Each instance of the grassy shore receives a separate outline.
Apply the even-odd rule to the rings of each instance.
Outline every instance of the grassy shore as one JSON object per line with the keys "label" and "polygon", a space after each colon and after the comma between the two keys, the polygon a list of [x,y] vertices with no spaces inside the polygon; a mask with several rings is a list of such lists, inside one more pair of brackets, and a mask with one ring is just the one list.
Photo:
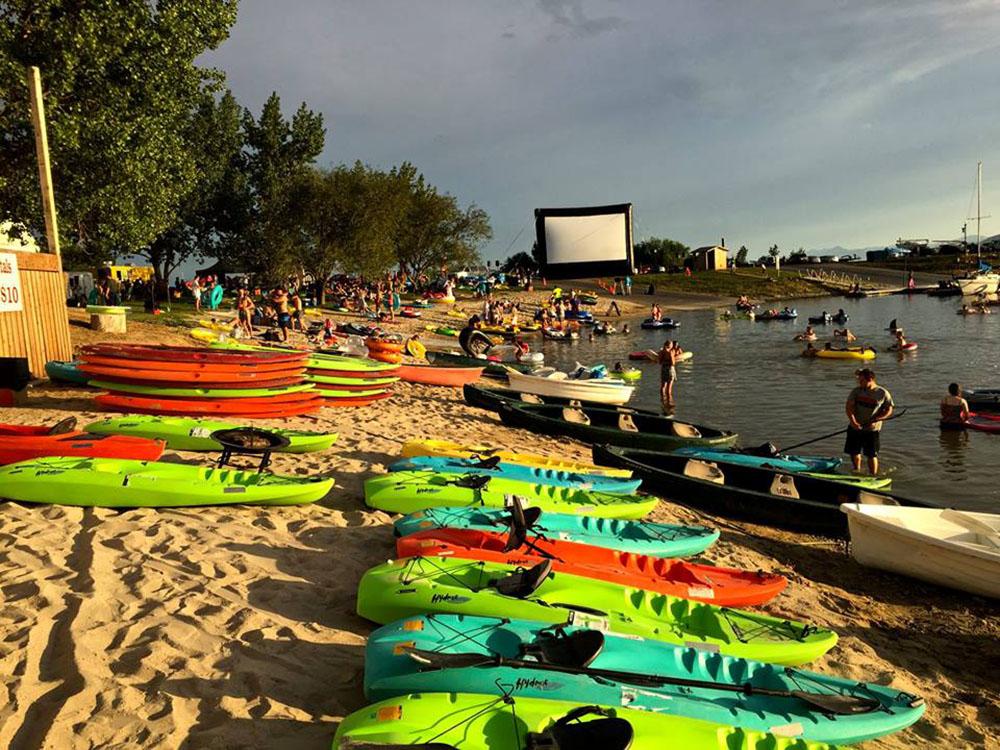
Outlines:
{"label": "grassy shore", "polygon": [[782,270],[751,268],[742,268],[726,271],[698,271],[689,276],[682,274],[648,274],[637,277],[635,290],[641,293],[648,284],[654,284],[657,293],[677,292],[736,298],[743,293],[756,300],[775,300],[814,296],[823,296],[830,294],[814,281],[802,277],[798,270]]}

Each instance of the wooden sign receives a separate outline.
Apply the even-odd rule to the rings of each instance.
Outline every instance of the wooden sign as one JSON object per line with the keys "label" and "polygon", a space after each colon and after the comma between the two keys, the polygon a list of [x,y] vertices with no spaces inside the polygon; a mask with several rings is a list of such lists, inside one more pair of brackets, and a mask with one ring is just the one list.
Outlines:
{"label": "wooden sign", "polygon": [[0,253],[0,313],[9,312],[19,312],[24,310],[22,286],[17,261],[17,255],[13,253]]}

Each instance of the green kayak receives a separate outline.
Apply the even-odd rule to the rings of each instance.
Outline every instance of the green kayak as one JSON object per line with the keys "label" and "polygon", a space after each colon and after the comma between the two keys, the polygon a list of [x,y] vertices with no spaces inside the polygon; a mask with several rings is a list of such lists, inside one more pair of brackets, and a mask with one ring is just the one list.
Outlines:
{"label": "green kayak", "polygon": [[391,512],[408,513],[440,506],[454,507],[479,506],[502,508],[508,504],[510,497],[515,496],[520,499],[523,507],[536,507],[545,512],[579,514],[602,518],[635,519],[642,518],[654,509],[658,502],[658,498],[631,494],[618,494],[570,487],[536,484],[490,476],[443,474],[427,471],[401,471],[373,477],[364,482],[365,502],[370,507]]}
{"label": "green kayak", "polygon": [[727,447],[736,443],[737,433],[711,427],[683,422],[667,417],[641,412],[629,412],[613,407],[583,407],[525,403],[516,401],[498,402],[497,410],[502,422],[507,425],[526,429],[536,433],[570,438],[593,444],[607,444],[619,446],[668,451],[684,447]]}
{"label": "green kayak", "polygon": [[892,481],[891,477],[878,477],[833,473],[804,472],[802,475],[824,480],[838,482],[854,486],[862,489],[875,490],[887,489],[891,487]]}
{"label": "green kayak", "polygon": [[312,353],[307,361],[307,367],[311,369],[321,369],[357,373],[378,373],[398,369],[398,364],[389,363],[363,358],[317,353]]}
{"label": "green kayak", "polygon": [[380,748],[399,750],[410,744],[430,750],[520,750],[524,748],[556,748],[567,750],[834,750],[834,746],[678,716],[626,708],[587,706],[577,703],[536,698],[506,697],[498,687],[496,695],[452,693],[417,693],[390,699],[366,707],[346,717],[340,724],[333,742],[333,750]]}
{"label": "green kayak", "polygon": [[308,373],[304,378],[309,382],[337,385],[368,386],[374,388],[393,384],[400,379],[394,376],[386,377],[378,377],[364,378],[345,376],[336,376],[320,375],[312,373]]}
{"label": "green kayak", "polygon": [[324,497],[333,486],[333,480],[320,477],[290,477],[244,470],[209,468],[176,463],[97,458],[46,457],[0,467],[0,497],[21,502],[81,506],[126,508],[137,507],[173,507],[238,504],[287,505],[312,503]]}
{"label": "green kayak", "polygon": [[[146,415],[133,415],[124,417],[111,418],[89,424],[83,428],[87,433],[104,435],[115,434],[166,440],[168,448],[175,450],[200,451],[220,451],[223,447],[209,436],[215,431],[238,429],[245,426],[238,423],[209,419]],[[278,450],[285,453],[307,453],[325,450],[331,447],[338,437],[337,433],[327,433],[299,430],[269,429],[267,430],[289,439],[289,446]]]}
{"label": "green kayak", "polygon": [[268,388],[238,388],[230,389],[208,388],[177,388],[117,383],[108,381],[90,380],[89,385],[111,391],[165,397],[192,398],[259,398],[288,395],[314,389],[311,384],[304,384],[291,386]]}
{"label": "green kayak", "polygon": [[550,560],[527,570],[513,565],[436,556],[390,561],[366,571],[359,585],[357,600],[358,615],[382,624],[424,613],[448,613],[572,624],[624,635],[638,636],[686,647],[784,665],[800,665],[820,657],[837,643],[837,635],[830,630],[753,612],[715,606],[609,582],[552,571]]}

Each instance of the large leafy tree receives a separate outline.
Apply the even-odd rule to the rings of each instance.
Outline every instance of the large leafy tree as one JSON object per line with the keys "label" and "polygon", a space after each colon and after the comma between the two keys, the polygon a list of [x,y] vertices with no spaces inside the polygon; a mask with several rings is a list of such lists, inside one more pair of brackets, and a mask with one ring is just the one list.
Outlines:
{"label": "large leafy tree", "polygon": [[[243,125],[245,144],[243,159],[247,207],[243,227],[234,227],[236,240],[219,249],[218,256],[230,262],[275,278],[294,272],[303,236],[304,208],[291,198],[294,188],[303,189],[302,181],[323,148],[325,137],[322,115],[312,112],[302,103],[290,121],[282,114],[279,96],[273,92],[264,105],[259,118],[255,118],[248,110],[244,112]],[[240,205],[245,198],[238,193],[229,197],[236,206]]]}
{"label": "large leafy tree", "polygon": [[198,56],[224,42],[237,15],[237,0],[5,0],[0,3],[0,218],[23,222],[35,235],[44,235],[25,76],[26,66],[38,65],[42,72],[60,230],[67,253],[88,262],[135,251],[149,244],[177,222],[178,212],[198,181],[198,163],[187,142],[191,115],[203,104],[205,93],[219,87],[222,74],[194,65]]}
{"label": "large leafy tree", "polygon": [[407,209],[397,228],[395,245],[397,262],[402,270],[414,276],[449,265],[460,266],[478,262],[478,247],[492,237],[492,230],[487,213],[473,204],[461,209],[456,198],[429,185],[410,163],[405,163],[393,172],[396,178],[407,186],[409,196]]}
{"label": "large leafy tree", "polygon": [[633,254],[636,265],[641,267],[646,266],[655,268],[659,266],[669,267],[683,265],[691,249],[686,245],[675,240],[664,238],[651,237],[635,244],[633,250]]}
{"label": "large leafy tree", "polygon": [[243,134],[241,126],[242,108],[228,90],[219,100],[207,93],[197,110],[193,112],[184,132],[186,147],[195,163],[199,178],[180,205],[176,222],[138,253],[152,264],[159,278],[169,280],[175,269],[191,257],[215,257],[223,253],[223,249],[238,244],[238,233],[248,224],[249,208],[249,189],[243,165]]}

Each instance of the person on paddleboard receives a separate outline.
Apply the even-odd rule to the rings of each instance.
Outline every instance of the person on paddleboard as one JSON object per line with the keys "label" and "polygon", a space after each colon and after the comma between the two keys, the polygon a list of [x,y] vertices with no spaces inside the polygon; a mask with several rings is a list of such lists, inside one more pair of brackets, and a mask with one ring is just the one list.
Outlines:
{"label": "person on paddleboard", "polygon": [[846,413],[849,420],[844,450],[851,458],[853,469],[860,472],[862,453],[866,457],[869,473],[873,476],[877,475],[879,466],[880,434],[882,423],[893,414],[894,405],[891,394],[887,389],[877,384],[874,371],[869,368],[863,368],[856,371],[858,386],[851,391],[846,402]]}
{"label": "person on paddleboard", "polygon": [[961,386],[957,383],[951,383],[948,387],[948,395],[945,396],[940,403],[941,424],[954,425],[960,425],[965,423],[969,417],[970,408],[968,402],[961,395]]}

